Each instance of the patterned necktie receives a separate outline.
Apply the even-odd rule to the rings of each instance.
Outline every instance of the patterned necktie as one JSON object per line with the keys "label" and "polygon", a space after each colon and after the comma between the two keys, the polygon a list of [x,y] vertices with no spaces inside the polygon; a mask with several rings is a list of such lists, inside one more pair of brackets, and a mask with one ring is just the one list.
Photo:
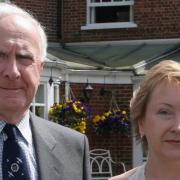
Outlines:
{"label": "patterned necktie", "polygon": [[22,148],[18,143],[18,138],[17,133],[20,133],[18,129],[15,125],[11,125],[7,124],[6,125],[3,130],[6,134],[8,138],[7,139],[4,143],[3,150],[3,159],[2,166],[3,176],[3,180],[30,180],[30,175],[28,169],[28,165],[27,161],[25,157],[25,153],[23,152]]}

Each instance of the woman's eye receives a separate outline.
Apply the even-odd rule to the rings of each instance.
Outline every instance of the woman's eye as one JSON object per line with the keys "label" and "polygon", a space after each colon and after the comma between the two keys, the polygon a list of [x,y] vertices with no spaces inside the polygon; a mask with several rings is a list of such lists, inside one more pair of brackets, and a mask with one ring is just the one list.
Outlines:
{"label": "woman's eye", "polygon": [[173,112],[172,112],[168,110],[160,110],[159,112],[158,110],[158,115],[163,118],[167,118],[165,119],[170,118],[173,116]]}
{"label": "woman's eye", "polygon": [[0,58],[5,58],[7,56],[6,53],[2,52],[0,52]]}
{"label": "woman's eye", "polygon": [[163,110],[162,110],[158,112],[160,113],[159,114],[167,115],[171,113],[170,112]]}

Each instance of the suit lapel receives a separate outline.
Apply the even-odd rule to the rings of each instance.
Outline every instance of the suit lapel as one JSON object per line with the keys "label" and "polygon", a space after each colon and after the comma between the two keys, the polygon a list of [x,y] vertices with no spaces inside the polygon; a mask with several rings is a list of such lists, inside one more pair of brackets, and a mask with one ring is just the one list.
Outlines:
{"label": "suit lapel", "polygon": [[44,125],[42,128],[42,121],[39,122],[38,118],[34,116],[35,117],[31,116],[31,123],[33,136],[35,144],[35,148],[38,162],[39,166],[40,174],[40,179],[45,180],[50,180],[48,179],[57,180],[63,180],[63,165],[60,161],[60,160],[56,158],[55,153],[53,153],[53,151],[55,148],[57,142],[55,140],[53,136],[50,136],[52,135],[48,133],[48,129]]}

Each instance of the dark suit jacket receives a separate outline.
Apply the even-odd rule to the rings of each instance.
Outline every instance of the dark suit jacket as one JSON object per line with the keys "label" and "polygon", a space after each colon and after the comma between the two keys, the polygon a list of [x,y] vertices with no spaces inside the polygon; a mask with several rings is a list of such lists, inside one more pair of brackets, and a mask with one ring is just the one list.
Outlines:
{"label": "dark suit jacket", "polygon": [[82,134],[70,129],[49,121],[40,118],[32,114],[31,113],[30,119],[33,137],[37,159],[37,162],[39,166],[39,173],[40,177],[39,180],[90,180],[89,159],[89,148],[87,138]]}

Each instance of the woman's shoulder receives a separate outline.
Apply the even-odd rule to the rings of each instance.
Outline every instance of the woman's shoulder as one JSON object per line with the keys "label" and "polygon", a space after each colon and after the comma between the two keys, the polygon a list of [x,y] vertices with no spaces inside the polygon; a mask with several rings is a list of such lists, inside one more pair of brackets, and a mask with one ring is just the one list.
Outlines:
{"label": "woman's shoulder", "polygon": [[107,180],[128,180],[129,178],[130,177],[136,172],[137,168],[138,167],[134,168],[120,175],[119,175],[112,177],[109,179]]}

